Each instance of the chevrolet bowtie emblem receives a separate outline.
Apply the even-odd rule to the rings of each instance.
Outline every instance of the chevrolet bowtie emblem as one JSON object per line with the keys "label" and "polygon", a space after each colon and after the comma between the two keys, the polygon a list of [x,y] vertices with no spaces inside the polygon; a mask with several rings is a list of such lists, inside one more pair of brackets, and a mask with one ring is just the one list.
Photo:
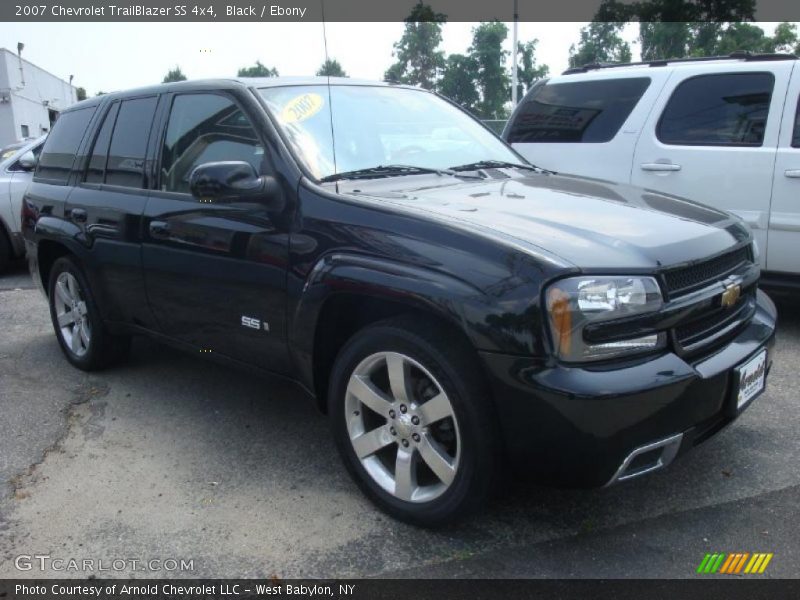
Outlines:
{"label": "chevrolet bowtie emblem", "polygon": [[721,296],[721,305],[725,308],[729,308],[735,305],[741,295],[741,285],[737,283],[732,283],[727,285],[725,290]]}

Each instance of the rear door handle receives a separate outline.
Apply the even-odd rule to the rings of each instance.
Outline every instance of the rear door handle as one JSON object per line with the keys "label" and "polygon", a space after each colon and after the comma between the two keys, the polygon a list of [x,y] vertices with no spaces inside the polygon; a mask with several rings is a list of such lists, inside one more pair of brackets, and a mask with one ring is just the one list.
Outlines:
{"label": "rear door handle", "polygon": [[642,163],[640,166],[642,170],[649,171],[665,172],[672,171],[680,171],[682,166],[677,164],[671,163]]}
{"label": "rear door handle", "polygon": [[87,213],[84,209],[76,208],[72,208],[69,215],[71,220],[78,223],[85,223],[87,220]]}
{"label": "rear door handle", "polygon": [[162,221],[152,221],[149,226],[149,230],[151,235],[157,238],[162,238],[169,237],[170,233],[170,228],[169,223]]}
{"label": "rear door handle", "polygon": [[786,177],[791,178],[800,178],[800,169],[786,169],[784,173]]}

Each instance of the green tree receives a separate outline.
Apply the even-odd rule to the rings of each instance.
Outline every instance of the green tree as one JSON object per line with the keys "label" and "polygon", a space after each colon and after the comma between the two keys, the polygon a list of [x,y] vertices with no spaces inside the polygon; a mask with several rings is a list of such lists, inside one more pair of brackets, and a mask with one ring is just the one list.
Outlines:
{"label": "green tree", "polygon": [[318,76],[343,77],[347,77],[346,73],[339,62],[335,59],[326,59],[316,74]]}
{"label": "green tree", "polygon": [[775,45],[775,51],[789,53],[800,54],[800,39],[798,35],[796,24],[784,22],[777,26],[772,39]]}
{"label": "green tree", "polygon": [[477,112],[480,117],[486,119],[504,118],[506,114],[504,105],[510,94],[509,77],[506,68],[506,61],[509,51],[502,49],[508,34],[508,28],[504,23],[496,21],[480,23],[473,31],[473,40],[468,52],[477,67],[475,78],[481,98],[476,107]]}
{"label": "green tree", "polygon": [[400,40],[394,44],[393,56],[396,60],[385,73],[385,81],[418,85],[427,89],[435,89],[438,80],[445,63],[444,52],[438,49],[442,39],[442,28],[447,18],[443,14],[434,12],[432,8],[420,1],[413,8],[410,14],[405,20],[404,32]]}
{"label": "green tree", "polygon": [[94,95],[97,97],[101,96],[106,94],[107,93],[103,91],[99,91]]}
{"label": "green tree", "polygon": [[517,74],[517,90],[518,98],[522,98],[524,95],[536,81],[548,75],[550,68],[546,65],[537,65],[535,52],[538,39],[534,39],[524,43],[518,42],[517,53],[517,59],[518,63]]}
{"label": "green tree", "polygon": [[790,23],[782,23],[777,26],[774,34],[770,36],[759,26],[746,22],[686,22],[684,23],[642,23],[640,27],[643,60],[652,60],[690,56],[724,56],[736,51],[746,51],[757,53],[794,52],[798,43],[797,27]]}
{"label": "green tree", "polygon": [[756,0],[642,0],[631,2],[624,2],[620,0],[603,0],[594,20],[604,22],[613,21],[618,22],[639,21],[641,54],[644,61],[693,55],[710,55],[717,54],[731,24],[754,21]]}
{"label": "green tree", "polygon": [[573,44],[570,48],[569,63],[570,67],[578,67],[589,64],[621,62],[630,62],[631,58],[630,46],[621,36],[622,29],[626,26],[624,22],[603,22],[593,21],[580,30],[580,39],[577,45]]}
{"label": "green tree", "polygon": [[439,92],[469,111],[473,111],[480,99],[474,75],[478,70],[477,64],[472,57],[461,54],[450,54],[446,60],[443,74],[438,87]]}
{"label": "green tree", "polygon": [[237,73],[237,77],[278,77],[279,74],[276,68],[269,68],[257,60],[254,66],[240,68]]}
{"label": "green tree", "polygon": [[77,87],[76,90],[76,97],[78,101],[81,101],[86,99],[87,97],[87,93],[85,88],[81,87]]}
{"label": "green tree", "polygon": [[187,80],[187,78],[179,66],[176,65],[174,69],[169,70],[162,82],[165,83],[183,81]]}
{"label": "green tree", "polygon": [[[641,58],[644,62],[658,59],[683,57],[687,55],[691,32],[691,23],[678,22],[660,23],[643,23],[639,27],[640,31],[639,42],[640,40]],[[704,36],[703,41],[697,45],[708,45],[708,37]],[[703,33],[708,33],[707,27]],[[718,25],[714,23],[710,25]]]}
{"label": "green tree", "polygon": [[619,0],[602,0],[594,21],[609,22],[627,22],[637,20],[641,23],[715,23],[749,21],[754,20],[756,0],[641,0],[630,2]]}

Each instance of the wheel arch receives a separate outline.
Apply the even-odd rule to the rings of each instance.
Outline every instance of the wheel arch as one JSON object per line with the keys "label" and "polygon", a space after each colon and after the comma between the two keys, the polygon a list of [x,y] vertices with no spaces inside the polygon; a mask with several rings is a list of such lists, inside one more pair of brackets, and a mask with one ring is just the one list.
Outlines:
{"label": "wheel arch", "polygon": [[338,352],[347,340],[359,330],[373,323],[397,316],[411,314],[422,320],[428,320],[448,329],[458,340],[474,351],[475,346],[463,315],[462,302],[482,293],[467,283],[450,276],[424,268],[412,267],[390,261],[350,255],[337,254],[321,260],[307,279],[293,315],[291,331],[293,353],[303,384],[313,391],[321,410],[325,411],[327,388],[331,368]]}

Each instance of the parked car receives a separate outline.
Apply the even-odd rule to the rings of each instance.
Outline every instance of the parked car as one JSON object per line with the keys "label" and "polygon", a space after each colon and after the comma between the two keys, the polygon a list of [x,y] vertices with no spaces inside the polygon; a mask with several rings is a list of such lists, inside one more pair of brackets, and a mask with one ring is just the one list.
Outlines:
{"label": "parked car", "polygon": [[789,55],[752,55],[738,52],[730,57],[690,59],[621,65],[594,65],[568,70],[564,74],[539,83],[524,97],[504,130],[504,138],[528,160],[556,171],[627,183],[688,198],[738,214],[752,229],[761,252],[760,265],[765,270],[763,283],[800,287],[800,170],[800,68],[796,57]]}
{"label": "parked car", "polygon": [[[638,188],[549,173],[534,168],[471,116],[437,95],[415,88],[331,78],[269,78],[174,83],[89,99],[63,112],[45,145],[23,209],[23,227],[32,275],[46,294],[57,339],[67,360],[82,370],[99,369],[125,357],[132,334],[146,334],[192,352],[298,382],[328,415],[344,464],[367,495],[389,514],[420,525],[439,525],[481,507],[508,466],[518,464],[545,480],[574,485],[607,485],[662,468],[736,418],[765,387],[777,317],[773,303],[757,289],[759,269],[751,235],[741,221],[724,212]],[[413,125],[408,164],[386,163],[402,149],[393,133],[401,122]],[[469,144],[441,144],[440,130],[458,129]],[[423,123],[433,141],[423,140]]]}
{"label": "parked car", "polygon": [[9,260],[24,256],[24,244],[20,231],[20,213],[23,195],[29,183],[45,138],[41,136],[38,140],[18,142],[0,149],[0,274],[6,269]]}

